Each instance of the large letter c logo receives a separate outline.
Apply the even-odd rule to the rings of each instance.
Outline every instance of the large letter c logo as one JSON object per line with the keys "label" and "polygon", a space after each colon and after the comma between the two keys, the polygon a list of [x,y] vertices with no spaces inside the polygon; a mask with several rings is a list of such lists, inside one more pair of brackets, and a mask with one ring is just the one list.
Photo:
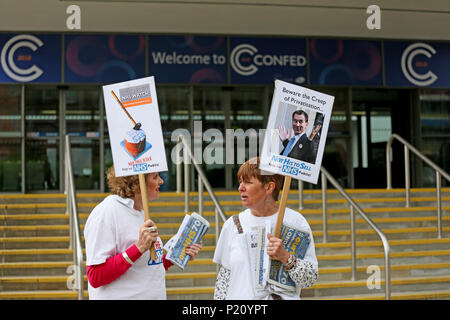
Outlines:
{"label": "large letter c logo", "polygon": [[240,56],[245,53],[250,54],[248,55],[253,56],[258,50],[253,46],[249,44],[240,44],[233,49],[231,53],[230,60],[232,68],[239,74],[244,76],[248,76],[253,74],[257,72],[259,70],[258,69],[255,65],[251,64],[247,66],[242,65],[240,60]]}
{"label": "large letter c logo", "polygon": [[35,51],[44,44],[42,41],[36,37],[31,35],[17,35],[6,42],[2,50],[0,58],[0,62],[2,67],[4,71],[11,79],[22,82],[28,82],[36,79],[42,75],[43,71],[38,66],[34,65],[26,69],[22,69],[17,66],[14,61],[14,55],[17,49],[23,47],[27,47],[34,51]]}
{"label": "large letter c logo", "polygon": [[438,78],[432,71],[428,70],[428,72],[421,74],[417,73],[414,69],[412,62],[415,56],[422,54],[426,56],[427,58],[431,58],[432,54],[436,54],[436,50],[428,44],[422,43],[415,43],[408,46],[403,53],[401,59],[401,65],[402,71],[405,77],[412,83],[418,86],[426,86],[431,84],[435,82]]}

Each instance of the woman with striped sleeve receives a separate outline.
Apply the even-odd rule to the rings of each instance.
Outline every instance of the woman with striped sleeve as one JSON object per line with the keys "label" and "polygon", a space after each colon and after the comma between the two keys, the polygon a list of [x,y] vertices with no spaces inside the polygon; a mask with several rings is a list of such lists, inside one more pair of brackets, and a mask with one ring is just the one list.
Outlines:
{"label": "woman with striped sleeve", "polygon": [[253,158],[244,163],[240,168],[237,175],[239,180],[239,188],[242,204],[246,209],[237,215],[230,218],[224,223],[214,255],[214,262],[220,265],[215,285],[214,299],[220,300],[227,299],[231,300],[242,299],[250,300],[255,299],[273,299],[277,300],[284,299],[289,300],[300,299],[301,288],[312,286],[318,277],[318,266],[311,229],[306,220],[299,212],[286,208],[283,223],[309,235],[309,244],[304,247],[305,251],[303,257],[298,257],[289,253],[284,247],[282,240],[273,236],[269,232],[267,242],[267,255],[272,259],[280,261],[292,281],[292,287],[287,290],[267,281],[264,287],[255,288],[255,270],[252,270],[252,264],[249,254],[248,238],[247,234],[257,226],[269,226],[273,230],[277,220],[279,206],[277,202],[283,182],[283,176],[264,172],[259,169],[259,158]]}
{"label": "woman with striped sleeve", "polygon": [[[155,300],[166,299],[165,272],[173,264],[166,260],[161,239],[158,234],[155,223],[150,219],[144,221],[144,214],[140,191],[138,175],[116,177],[112,166],[107,172],[107,180],[112,194],[108,196],[93,209],[86,223],[84,230],[86,249],[86,258],[89,298],[104,300],[112,299]],[[148,201],[159,199],[159,189],[163,182],[158,173],[145,174]],[[195,244],[185,250],[187,254],[194,258],[201,248],[201,244]],[[154,244],[156,251],[156,259],[152,261],[149,250]]]}

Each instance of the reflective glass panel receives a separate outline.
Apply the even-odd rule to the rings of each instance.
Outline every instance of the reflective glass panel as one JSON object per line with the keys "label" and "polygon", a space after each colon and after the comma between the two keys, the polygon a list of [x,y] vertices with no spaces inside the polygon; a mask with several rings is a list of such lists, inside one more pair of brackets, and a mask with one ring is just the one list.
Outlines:
{"label": "reflective glass panel", "polygon": [[77,190],[97,190],[100,188],[99,181],[100,177],[99,172],[100,163],[99,154],[99,143],[98,139],[72,138],[71,141],[72,163],[75,182],[75,186]]}
{"label": "reflective glass panel", "polygon": [[100,89],[95,87],[86,88],[84,87],[70,87],[66,92],[66,109],[65,113],[66,123],[66,132],[72,136],[91,137],[99,137],[99,129],[100,127],[99,122],[100,118],[99,113],[100,110],[99,105],[99,101]]}
{"label": "reflective glass panel", "polygon": [[21,109],[20,94],[21,90],[20,86],[0,85],[0,136],[14,136],[18,137],[21,133]]}
{"label": "reflective glass panel", "polygon": [[266,110],[267,114],[271,106],[264,106],[264,88],[258,87],[244,87],[242,88],[234,88],[230,92],[231,99],[230,108],[230,124],[233,131],[233,145],[227,147],[227,157],[230,157],[230,153],[233,152],[232,175],[232,181],[233,187],[238,185],[237,173],[241,165],[250,158],[255,156],[259,156],[262,146],[264,137],[263,133],[266,128],[264,113]]}
{"label": "reflective glass panel", "polygon": [[59,189],[59,161],[60,157],[59,152],[59,142],[55,139],[35,139],[26,141],[26,189],[30,191],[33,190],[52,190]]}
{"label": "reflective glass panel", "polygon": [[25,87],[25,103],[26,125],[26,137],[55,137],[59,136],[59,111],[58,104],[59,106],[58,92],[56,87],[37,86]]}
{"label": "reflective glass panel", "polygon": [[[224,98],[222,88],[216,88],[196,87],[194,90],[194,109],[193,113],[194,123],[194,130],[193,134],[194,148],[193,146],[194,155],[197,159],[201,158],[205,173],[210,183],[213,188],[225,188],[225,135],[225,111]],[[203,140],[201,149],[199,139]],[[197,134],[202,136],[196,136]]]}
{"label": "reflective glass panel", "polygon": [[[429,158],[446,172],[450,172],[450,90],[446,89],[434,89],[432,90],[424,89],[420,91],[420,108],[421,112],[420,119],[422,140],[421,151]],[[422,161],[422,167],[423,185],[429,187],[436,187],[436,176],[434,171],[431,167]],[[440,181],[444,187],[450,185],[444,178]]]}
{"label": "reflective glass panel", "polygon": [[185,87],[165,86],[157,86],[157,95],[162,129],[168,166],[168,172],[160,172],[160,175],[164,181],[163,185],[160,188],[161,191],[174,190],[176,189],[176,167],[171,158],[173,149],[176,145],[176,141],[174,142],[171,141],[173,133],[178,129],[186,129],[190,132],[189,105],[189,88]]}
{"label": "reflective glass panel", "polygon": [[0,191],[5,192],[17,192],[21,191],[21,162],[21,140],[17,138],[0,138]]}

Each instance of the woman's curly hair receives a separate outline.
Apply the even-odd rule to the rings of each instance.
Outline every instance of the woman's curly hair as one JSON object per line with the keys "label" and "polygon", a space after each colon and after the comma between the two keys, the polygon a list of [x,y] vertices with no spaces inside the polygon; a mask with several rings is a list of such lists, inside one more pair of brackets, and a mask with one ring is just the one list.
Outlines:
{"label": "woman's curly hair", "polygon": [[[123,198],[132,198],[138,193],[140,193],[140,188],[138,175],[116,177],[115,174],[114,166],[111,166],[106,173],[107,177],[108,185],[111,191],[111,193],[119,196]],[[147,173],[144,177],[147,178]]]}

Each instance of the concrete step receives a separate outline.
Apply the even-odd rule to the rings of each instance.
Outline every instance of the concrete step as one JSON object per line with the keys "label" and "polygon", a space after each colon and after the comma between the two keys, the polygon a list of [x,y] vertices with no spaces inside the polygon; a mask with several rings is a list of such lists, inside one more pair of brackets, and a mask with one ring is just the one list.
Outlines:
{"label": "concrete step", "polygon": [[[76,291],[66,290],[32,290],[28,291],[6,291],[0,292],[0,299],[35,299],[46,300],[50,299],[65,300],[69,299],[73,300],[77,299],[78,294]],[[214,287],[198,287],[196,288],[171,288],[166,291],[168,300],[213,300]],[[88,292],[85,290],[84,295],[85,299],[88,299]]]}
{"label": "concrete step", "polygon": [[[206,297],[212,293],[215,281],[216,273],[214,272],[193,273],[183,272],[184,273],[176,272],[166,274],[167,288],[168,295],[182,295],[186,299],[191,299],[194,295],[197,299],[199,294]],[[330,297],[337,293],[344,294],[346,290],[353,295],[358,297],[377,292],[384,295],[384,279],[380,283],[381,289],[367,289],[367,278],[355,281],[348,280],[334,281],[319,280],[312,288],[306,288],[302,290],[302,296],[319,298],[323,296]],[[66,288],[69,275],[61,276],[12,276],[0,278],[0,287],[1,291],[33,290],[57,290],[62,291]],[[434,291],[443,289],[439,287],[447,288],[450,280],[450,274],[444,275],[405,277],[398,277],[393,273],[391,277],[392,292],[396,294],[405,291],[410,291],[412,286],[417,292],[419,284],[422,291],[433,285]],[[425,266],[413,265],[403,265],[401,266],[394,266],[393,270],[401,268],[406,269],[412,269],[422,267],[429,268],[429,265]],[[449,264],[439,266],[435,265],[436,268],[440,267],[448,270]],[[323,268],[318,272],[322,275],[327,271]],[[366,267],[358,267],[359,271]],[[182,279],[181,283],[174,282]],[[385,273],[381,273],[382,278]]]}
{"label": "concrete step", "polygon": [[[366,279],[354,281],[349,280],[333,281],[321,281],[316,283],[310,288],[305,288],[304,296],[315,297],[326,297],[338,295],[348,296],[349,295],[384,294],[385,292],[385,280],[382,279],[377,287],[369,287]],[[450,289],[450,276],[426,276],[428,277],[400,278],[391,278],[391,292],[395,292],[396,294],[404,292],[416,291],[446,290]],[[370,285],[374,285],[370,279],[369,281]]]}
{"label": "concrete step", "polygon": [[[437,217],[437,207],[435,206],[399,207],[391,207],[387,206],[382,208],[364,208],[365,213],[371,218],[389,218],[411,216],[418,216]],[[36,221],[43,221],[59,223],[62,221],[68,221],[68,217],[66,213],[53,213],[49,212],[37,213],[32,212],[30,213],[16,213],[0,214],[0,221],[4,224],[32,224]],[[162,223],[167,222],[172,222],[181,221],[185,215],[184,211],[167,211],[163,212],[150,212],[152,218]],[[329,218],[344,219],[349,218],[350,211],[348,207],[327,210],[327,215]],[[313,209],[306,208],[302,210],[298,210],[305,218],[309,220],[321,218],[322,214],[322,208]],[[205,210],[202,215],[210,221],[214,221],[214,211],[209,210]],[[90,213],[79,213],[80,222],[84,224]],[[443,206],[443,217],[450,216],[450,206]],[[229,217],[236,214],[243,210],[229,210],[224,213]],[[292,209],[297,210],[294,206],[287,206]],[[356,212],[354,217],[359,218],[359,216]]]}
{"label": "concrete step", "polygon": [[216,278],[216,271],[202,272],[184,272],[186,271],[181,272],[177,268],[172,267],[168,270],[176,270],[176,272],[170,272],[166,273],[166,288],[187,287],[199,287],[210,286],[214,287]]}
{"label": "concrete step", "polygon": [[[71,256],[73,250],[66,248],[39,248],[13,249],[0,249],[0,254],[4,262],[17,261],[31,261],[34,259],[44,260],[66,255]],[[426,239],[394,240],[389,241],[392,252],[398,251],[427,250],[448,249],[450,242],[450,238],[444,238],[440,239],[434,238]],[[351,242],[330,242],[326,243],[315,243],[316,255],[329,254],[344,254],[350,252]],[[368,253],[375,252],[382,252],[382,241],[357,241],[356,246],[358,252],[364,252]],[[206,245],[204,244],[200,254],[208,254],[212,256],[215,249],[215,245]],[[62,238],[56,237],[57,241]],[[64,238],[66,242],[69,239]],[[30,242],[32,239],[27,238]],[[36,238],[39,239],[47,239],[45,238]],[[208,238],[212,238],[209,234]],[[13,260],[8,261],[9,258]]]}
{"label": "concrete step", "polygon": [[[66,214],[60,214],[47,213],[45,214],[32,214],[0,215],[0,222],[3,222],[3,226],[0,226],[0,232],[4,237],[37,236],[54,236],[67,234],[68,228],[68,219]],[[403,233],[402,228],[407,233],[423,232],[428,233],[437,232],[437,218],[435,212],[426,211],[429,207],[425,207],[418,209],[408,208],[405,210],[395,210],[393,214],[389,208],[382,210],[367,209],[368,216],[378,225],[384,230],[383,226],[398,226],[395,228],[386,228],[388,234],[392,234],[392,238],[399,237],[394,233]],[[346,241],[346,236],[350,234],[344,230],[350,228],[350,220],[345,209],[337,209],[328,211],[327,224],[331,241]],[[167,215],[155,213],[152,219],[158,224],[161,234],[170,234],[172,235],[176,233],[184,216],[183,212],[169,212]],[[305,215],[305,209],[303,212],[313,231],[314,237],[322,237],[322,221],[321,217],[322,213],[318,210],[307,212]],[[442,220],[443,232],[449,231],[450,223],[449,206],[444,212]],[[214,232],[215,224],[213,214],[213,212],[204,212],[204,217],[209,220],[211,225],[209,233]],[[355,221],[358,229],[368,229],[369,227],[365,221],[357,215]],[[80,214],[81,222],[81,229],[83,230],[88,214]],[[371,231],[357,230],[358,234],[371,234]],[[238,212],[226,212],[229,216]],[[375,216],[375,214],[381,214],[381,217]],[[336,216],[343,213],[343,217]],[[371,239],[370,235],[367,239]]]}
{"label": "concrete step", "polygon": [[14,249],[51,248],[69,248],[69,236],[47,236],[45,237],[14,237],[0,238],[0,246],[4,249]]}
{"label": "concrete step", "polygon": [[[33,249],[0,249],[0,256],[2,256],[2,262],[11,262],[34,261],[50,261],[71,260],[73,252],[71,249],[61,248],[49,248],[45,249],[39,248]],[[212,256],[216,246],[203,245],[202,249],[196,258],[204,258]],[[83,254],[85,254],[85,250],[83,248]]]}
{"label": "concrete step", "polygon": [[[410,239],[388,240],[392,252],[422,250],[426,250],[449,249],[450,238],[444,238],[440,239],[436,238],[427,238],[423,239]],[[351,242],[337,242],[315,243],[316,255],[328,254],[340,254],[349,253],[351,249]],[[356,242],[356,248],[357,252],[364,252],[368,253],[379,252],[384,252],[382,242],[381,240],[365,241],[359,241]]]}
{"label": "concrete step", "polygon": [[[60,203],[14,203],[0,204],[0,210],[7,210],[8,214],[35,213],[65,213],[66,207],[65,201]],[[402,197],[380,198],[369,197],[367,198],[355,198],[354,201],[363,208],[380,208],[384,207],[388,204],[392,207],[405,207],[406,198]],[[165,201],[160,199],[155,201],[149,202],[149,208],[150,212],[164,212],[168,210],[177,211],[184,211],[184,200],[180,201]],[[225,211],[242,211],[243,209],[239,196],[234,200],[226,200],[218,199]],[[424,206],[436,206],[436,197],[411,197],[411,207]],[[327,205],[328,209],[335,209],[348,207],[346,199],[327,199]],[[78,209],[80,213],[90,213],[99,202],[78,202]],[[322,205],[322,199],[311,199],[309,200],[304,200],[303,209],[321,209]],[[203,200],[204,210],[214,210],[214,203],[210,200]],[[294,208],[298,208],[299,200],[287,200],[287,206]],[[198,211],[198,201],[190,201],[189,207],[190,211]],[[442,198],[442,206],[450,206],[450,196],[446,196]]]}
{"label": "concrete step", "polygon": [[[450,275],[450,262],[439,263],[435,263],[416,263],[392,265],[390,269],[391,273],[391,277],[409,277],[439,275]],[[350,266],[336,267],[323,267],[319,266],[319,281],[346,280],[351,279],[351,273],[352,271]],[[370,274],[368,271],[369,265],[357,265],[356,272],[356,279],[367,279]],[[385,265],[379,265],[380,270],[382,273],[382,277],[384,277]]]}
{"label": "concrete step", "polygon": [[[67,290],[31,290],[29,291],[4,291],[0,292],[0,299],[18,299],[25,300],[32,299],[47,300],[51,299],[64,300],[76,300],[79,294],[75,291]],[[88,298],[88,294],[85,290],[85,298]]]}
{"label": "concrete step", "polygon": [[[422,251],[398,252],[390,252],[391,265],[418,263],[428,263],[437,262],[441,263],[446,262],[450,262],[450,250],[426,250]],[[318,255],[317,259],[320,267],[327,267],[346,266],[351,265],[351,254],[331,254],[327,255]],[[357,265],[373,265],[380,266],[384,265],[384,252],[378,253],[356,253]]]}
{"label": "concrete step", "polygon": [[[7,249],[22,249],[45,248],[69,248],[69,236],[37,236],[35,237],[14,237],[0,238],[0,247]],[[202,243],[206,246],[215,245],[215,234],[207,233],[204,237]],[[162,234],[160,237],[164,243],[168,241],[173,235],[166,235]],[[82,237],[82,243],[84,246],[84,237]]]}
{"label": "concrete step", "polygon": [[[167,288],[168,299],[200,299],[212,299],[214,291],[214,286],[203,286],[205,287],[186,288],[182,287],[176,288]],[[391,299],[399,299],[403,300],[408,299],[446,299],[450,298],[450,291],[447,284],[447,288],[442,288],[430,290],[424,290],[397,292],[391,294]],[[357,292],[346,296],[342,295],[315,297],[310,296],[312,290],[316,291],[316,289],[302,289],[302,299],[312,300],[319,299],[328,299],[332,300],[336,299],[338,300],[342,299],[359,300],[380,300],[385,299],[383,288],[375,292],[363,293]],[[408,281],[399,279],[391,281],[396,283],[395,287],[408,284]],[[435,276],[432,281],[435,283],[447,283],[448,279],[442,279]],[[410,284],[417,285],[413,281],[409,281]],[[364,281],[361,285],[366,285]],[[383,280],[381,285],[384,285]],[[353,283],[345,282],[354,285]],[[408,289],[406,285],[405,290]]]}
{"label": "concrete step", "polygon": [[[30,274],[30,272],[37,273],[41,275],[60,275],[67,271],[67,267],[73,263],[69,260],[67,261],[54,261],[50,262],[32,261],[5,262],[0,264],[0,269],[3,275],[21,275]],[[446,263],[450,262],[450,250],[426,250],[422,251],[391,252],[391,266],[404,264],[431,263]],[[317,255],[320,268],[343,267],[348,267],[351,263],[351,254],[328,254],[326,255]],[[184,272],[211,272],[216,271],[216,267],[211,258],[197,258],[188,264]],[[357,253],[357,265],[371,265],[384,266],[384,252],[379,252],[375,253]],[[169,273],[181,270],[175,266],[169,269]]]}
{"label": "concrete step", "polygon": [[[41,212],[47,208],[53,212],[59,212],[63,213],[65,210],[65,194],[6,194],[0,196],[0,209],[6,209],[10,214],[22,212],[19,210],[27,210],[34,213]],[[404,189],[396,189],[392,190],[380,189],[351,189],[346,191],[354,197],[356,202],[362,205],[367,205],[376,207],[388,203],[393,203],[398,202],[400,206],[406,202],[405,193]],[[150,202],[148,206],[156,212],[165,210],[169,207],[176,207],[180,210],[184,210],[184,193],[166,192],[162,192],[159,200]],[[80,213],[90,212],[96,204],[109,194],[106,193],[84,193],[76,195]],[[419,189],[411,189],[411,201],[413,206],[417,203],[429,203],[434,206],[436,202],[436,193],[434,188],[421,188]],[[222,191],[217,191],[216,194],[222,206],[235,208],[236,211],[242,208],[238,192]],[[321,203],[321,190],[304,190],[303,200],[305,207],[312,206],[320,207]],[[336,205],[341,205],[347,203],[336,190],[331,189],[327,191],[327,202],[331,208]],[[289,205],[298,206],[298,191],[292,189],[289,193],[288,202]],[[190,192],[190,205],[191,211],[198,207],[198,193]],[[450,205],[450,188],[443,188],[442,199],[444,205]],[[213,203],[205,191],[204,196],[204,202],[205,208],[213,208]]]}
{"label": "concrete step", "polygon": [[[21,261],[0,263],[0,275],[7,276],[14,276],[37,275],[41,276],[48,275],[64,275],[68,273],[67,268],[73,264],[73,260],[67,260],[63,261]],[[183,272],[216,272],[216,267],[211,258],[197,258],[190,262]],[[176,266],[174,266],[169,269],[169,273],[181,272],[181,269]]]}
{"label": "concrete step", "polygon": [[177,287],[167,288],[166,293],[167,291],[167,299],[170,300],[212,300],[214,293],[214,286],[200,286],[196,287]]}
{"label": "concrete step", "polygon": [[[18,291],[45,290],[52,290],[61,291],[69,289],[68,283],[70,285],[73,283],[71,278],[71,274],[61,276],[57,275],[43,276],[12,276],[0,277],[0,291],[7,291],[11,292]],[[84,287],[87,291],[87,279],[85,275],[84,280]]]}
{"label": "concrete step", "polygon": [[13,262],[21,262],[28,261],[26,262],[52,261],[68,261],[72,259],[73,255],[73,250],[64,248],[52,248],[44,249],[41,248],[37,249],[12,249],[0,250],[0,256],[2,256],[2,263]]}
{"label": "concrete step", "polygon": [[[415,291],[395,293],[396,292],[391,293],[391,299],[394,300],[446,300],[450,299],[450,289],[444,289],[442,290],[420,291]],[[316,298],[308,297],[302,298],[305,300],[384,300],[385,298],[384,293],[370,293],[372,294],[344,295],[340,295],[321,297]]]}
{"label": "concrete step", "polygon": [[[419,228],[382,228],[381,231],[390,239],[404,239],[427,238],[435,236],[437,237],[437,227],[421,227]],[[350,230],[327,230],[327,241],[334,242],[345,242],[351,240],[351,234]],[[377,233],[371,229],[357,229],[355,232],[358,240],[362,240],[366,241],[373,240],[378,240],[380,239]],[[316,243],[322,243],[323,231],[313,231],[313,236]],[[450,227],[442,227],[443,237],[449,237]]]}
{"label": "concrete step", "polygon": [[[0,277],[0,291],[18,291],[41,290],[64,290],[68,289],[68,283],[73,280],[69,277],[73,274],[67,274],[65,275],[30,276],[4,276]],[[187,287],[210,286],[214,286],[216,277],[216,272],[191,273],[187,272],[179,272],[175,273],[166,273],[166,286],[169,288],[180,286]],[[84,288],[87,289],[87,277],[84,275]]]}
{"label": "concrete step", "polygon": [[[67,286],[69,274],[64,275],[32,277],[28,276],[24,276],[20,277],[16,276],[1,277],[0,282],[1,290],[0,299],[67,299],[76,299],[76,293],[66,290],[62,287]],[[214,290],[215,272],[193,273],[183,272],[167,273],[167,289],[168,299],[211,299]],[[371,292],[363,292],[366,285],[366,279],[355,281],[320,281],[309,289],[303,289],[302,297],[309,299],[314,293],[314,299],[318,299],[322,298],[322,294],[328,298],[333,299],[332,290],[336,289],[339,294],[344,292],[336,288],[348,288],[353,294],[343,298],[372,299],[384,299],[384,280],[381,281],[381,289],[374,289],[378,294]],[[419,277],[413,278],[391,278],[393,295],[392,299],[398,298],[407,299],[424,299],[434,297],[430,292],[422,293],[415,287],[415,294],[401,292],[404,290],[410,290],[412,286],[424,284],[434,286],[433,292],[438,292],[436,297],[445,298],[446,295],[437,291],[446,291],[439,289],[437,284],[443,284],[447,287],[450,275],[446,276]],[[50,265],[45,266],[49,268],[62,267],[67,267],[69,263],[61,262],[62,263]],[[399,267],[412,269],[421,266],[415,265],[403,265],[401,266],[393,266],[394,270]],[[181,287],[174,282],[171,282],[177,279],[182,279]],[[321,268],[319,272],[322,277],[326,270]],[[450,265],[441,265],[440,267],[448,269]],[[353,290],[358,287],[364,289],[357,292]],[[30,285],[33,289],[39,291],[30,291]],[[14,284],[20,284],[18,286],[11,288]],[[358,270],[364,269],[364,267],[359,267]],[[402,289],[395,286],[404,286]],[[321,294],[317,291],[322,290]],[[324,290],[328,290],[326,294]],[[341,295],[335,297],[341,297]]]}
{"label": "concrete step", "polygon": [[[28,203],[33,202],[63,202],[65,195],[64,193],[50,193],[8,194],[0,194],[0,202],[7,202],[7,200],[13,200],[16,202]],[[366,189],[345,189],[345,191],[353,197],[364,196],[368,194],[380,197],[405,196],[405,188],[399,188],[389,189],[381,188],[370,188]],[[77,201],[99,202],[110,193],[103,193],[94,192],[90,193],[77,193]],[[436,196],[436,188],[411,188],[410,191],[412,196],[419,194],[429,196]],[[216,190],[214,194],[218,197],[228,199],[239,196],[239,192],[237,190]],[[166,191],[160,193],[160,199],[173,199],[184,200],[184,192],[177,193],[177,192]],[[305,198],[316,198],[321,196],[321,189],[308,189],[304,188],[303,194]],[[340,198],[342,197],[337,190],[331,188],[327,190],[327,195],[333,198]],[[298,198],[298,190],[292,187],[289,192],[289,198]],[[450,195],[450,188],[445,186],[442,190],[442,196]],[[190,198],[198,199],[198,191],[191,191],[189,194]],[[204,191],[203,194],[204,200],[209,198],[208,192]]]}
{"label": "concrete step", "polygon": [[[68,249],[68,217],[65,213],[65,196],[61,194],[34,195],[0,195],[0,247],[0,290],[0,299],[76,299],[77,293],[66,289],[70,273],[67,268],[72,265],[72,251]],[[441,290],[440,285],[448,286],[447,279],[450,275],[450,252],[447,248],[450,241],[450,188],[446,188],[443,194],[443,223],[444,239],[437,239],[436,198],[434,189],[416,189],[411,193],[411,208],[405,208],[404,189],[389,190],[381,189],[347,190],[368,215],[388,236],[391,247],[391,278],[399,281],[405,277],[404,282],[393,284],[393,292],[400,296],[402,290],[414,297],[418,285],[431,285],[436,293],[445,298],[445,290]],[[327,191],[328,243],[322,243],[321,190],[305,190],[303,198],[304,207],[301,211],[312,227],[319,263],[319,281],[316,288],[303,290],[306,297],[317,292],[333,297],[334,292],[322,290],[335,290],[338,282],[348,282],[351,275],[350,262],[350,226],[348,203],[334,190]],[[215,245],[213,202],[204,193],[204,217],[210,221],[211,227],[203,242],[204,248],[199,256],[184,271],[174,266],[170,268],[166,276],[168,299],[212,299],[217,267],[212,261]],[[357,283],[345,284],[341,294],[346,294],[345,290],[367,290],[364,284],[368,276],[366,272],[369,265],[378,265],[384,278],[384,255],[380,239],[356,213],[357,235]],[[167,241],[177,230],[184,216],[184,193],[161,193],[160,200],[149,203],[151,217],[158,224],[163,241]],[[82,229],[91,211],[107,194],[77,194]],[[218,191],[217,195],[228,217],[243,210],[238,192]],[[288,206],[294,209],[299,207],[297,190],[290,190]],[[190,211],[198,211],[198,194],[193,191],[190,195]],[[360,292],[361,297],[384,297],[384,293]],[[429,283],[424,278],[436,278]],[[431,287],[421,287],[426,292]]]}
{"label": "concrete step", "polygon": [[[47,224],[21,224],[15,225],[11,224],[0,226],[0,232],[5,237],[30,236],[55,236],[68,234],[69,228],[69,224],[57,224],[44,221]],[[371,220],[381,228],[385,226],[397,226],[397,228],[408,228],[433,227],[437,225],[437,217],[429,216],[417,216],[413,217],[402,217],[380,218],[374,218]],[[159,222],[159,218],[153,218],[158,227],[160,234],[164,234],[175,235],[181,225],[181,221],[175,222]],[[350,219],[327,219],[328,230],[341,230],[350,228]],[[322,229],[322,219],[310,219],[308,221],[313,231]],[[355,221],[357,229],[369,229],[370,227],[363,218],[357,218]],[[444,216],[442,219],[443,226],[450,226],[450,216]],[[209,232],[214,232],[215,222],[210,221],[210,228]],[[80,224],[80,229],[84,230],[84,224]],[[221,226],[224,224],[221,221]]]}
{"label": "concrete step", "polygon": [[57,275],[61,276],[68,275],[68,267],[74,264],[72,261],[28,261],[24,262],[9,262],[0,264],[0,271],[2,276],[22,276],[31,275],[40,276]]}

